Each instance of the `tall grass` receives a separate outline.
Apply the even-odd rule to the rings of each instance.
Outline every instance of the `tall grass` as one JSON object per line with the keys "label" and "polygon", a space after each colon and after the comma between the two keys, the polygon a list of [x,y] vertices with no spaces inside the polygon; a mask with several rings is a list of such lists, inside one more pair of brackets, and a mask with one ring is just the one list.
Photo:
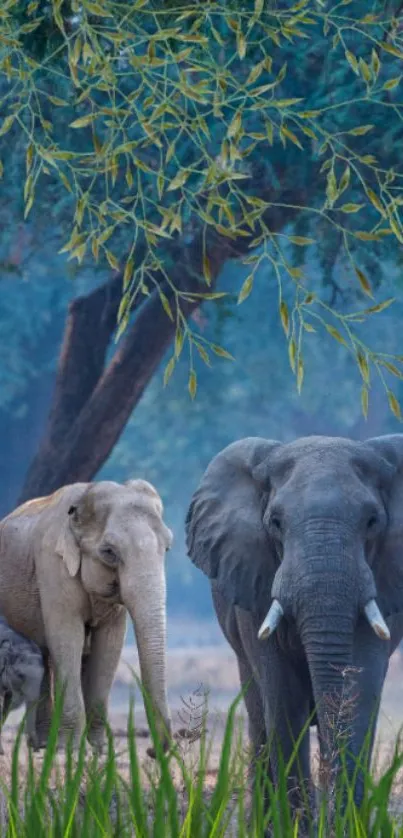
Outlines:
{"label": "tall grass", "polygon": [[[101,759],[87,755],[85,736],[78,751],[67,750],[63,771],[57,772],[57,742],[62,700],[57,698],[48,744],[39,768],[35,757],[30,756],[26,776],[22,782],[19,772],[23,726],[19,728],[12,754],[11,776],[7,784],[1,783],[6,807],[0,834],[6,838],[88,838],[95,836],[135,836],[139,838],[218,838],[234,836],[241,838],[261,838],[266,834],[278,838],[302,835],[300,815],[292,812],[289,803],[286,778],[292,767],[291,763],[282,767],[276,789],[267,778],[263,761],[257,763],[257,780],[251,793],[248,778],[247,754],[237,726],[237,711],[241,696],[231,706],[227,717],[214,788],[208,788],[209,745],[205,727],[193,747],[197,752],[190,765],[182,746],[177,741],[166,754],[159,742],[151,714],[150,730],[156,755],[153,771],[146,777],[137,750],[132,707],[129,716],[127,734],[130,771],[127,779],[120,772],[113,734],[107,729],[107,754]],[[357,838],[390,838],[403,835],[403,821],[399,822],[394,795],[399,773],[403,765],[403,754],[396,748],[387,769],[376,779],[368,773],[365,777],[364,800],[359,810],[355,807],[348,780],[343,776],[336,802],[332,807],[333,823],[329,825],[329,807],[325,800],[321,801],[316,817],[307,817],[304,834],[321,838],[353,836]],[[343,807],[337,802],[343,798],[348,803]]]}

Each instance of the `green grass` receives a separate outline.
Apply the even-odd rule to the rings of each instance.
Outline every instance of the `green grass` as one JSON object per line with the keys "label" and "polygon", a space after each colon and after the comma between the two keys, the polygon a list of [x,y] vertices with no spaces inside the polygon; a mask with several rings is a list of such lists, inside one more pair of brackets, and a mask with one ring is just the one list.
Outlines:
{"label": "green grass", "polygon": [[[14,744],[10,780],[2,789],[5,799],[3,823],[0,834],[6,838],[89,838],[93,836],[137,836],[141,838],[219,838],[236,835],[240,838],[261,838],[270,827],[272,838],[286,838],[300,835],[299,823],[289,808],[286,779],[291,764],[284,766],[276,790],[268,781],[262,765],[258,766],[261,781],[251,797],[248,793],[247,760],[244,743],[238,731],[236,715],[241,696],[232,705],[228,713],[214,788],[207,789],[206,779],[209,759],[208,741],[204,730],[192,748],[198,755],[190,762],[181,743],[175,743],[169,753],[164,753],[158,741],[155,726],[151,720],[151,735],[157,754],[153,769],[147,777],[141,767],[136,744],[132,707],[129,716],[128,728],[129,780],[120,773],[112,732],[107,730],[107,755],[102,760],[86,755],[86,742],[84,737],[78,753],[67,752],[63,774],[55,783],[54,776],[61,701],[57,700],[47,748],[39,768],[30,756],[26,779],[19,778],[19,762],[22,734],[21,724]],[[324,800],[319,809],[316,825],[308,819],[308,834],[320,838],[355,836],[359,838],[390,838],[403,835],[403,824],[394,813],[393,788],[403,764],[403,754],[396,749],[386,770],[377,779],[366,775],[364,800],[360,810],[355,807],[347,780],[342,777],[341,788],[332,803],[333,823],[329,825],[329,805]],[[348,802],[344,809],[337,803],[343,795]]]}

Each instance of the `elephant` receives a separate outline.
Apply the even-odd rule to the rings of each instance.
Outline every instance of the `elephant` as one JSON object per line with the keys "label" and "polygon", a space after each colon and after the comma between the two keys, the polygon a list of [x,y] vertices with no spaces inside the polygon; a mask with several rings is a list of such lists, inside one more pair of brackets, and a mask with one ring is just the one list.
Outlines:
{"label": "elephant", "polygon": [[122,483],[106,481],[70,484],[47,496],[25,502],[0,522],[0,611],[13,629],[36,643],[43,653],[46,668],[41,690],[42,705],[38,706],[36,739],[39,747],[44,747],[51,709],[50,688],[50,669],[65,691],[58,746],[63,749],[71,736],[77,748],[86,724],[90,743],[95,750],[103,751],[108,700],[125,637],[127,610],[132,620],[138,647],[142,686],[149,699],[148,709],[152,708],[157,734],[165,748],[169,740],[171,724],[167,698],[166,669],[166,598],[165,553],[172,545],[173,534],[163,521],[163,504],[155,488],[145,480],[137,479]]}
{"label": "elephant", "polygon": [[[187,551],[191,560],[210,580],[214,607],[222,632],[236,654],[241,684],[244,688],[252,755],[266,753],[265,771],[274,784],[278,783],[282,760],[299,757],[289,769],[288,786],[295,806],[300,806],[302,789],[312,789],[309,751],[310,727],[317,723],[322,764],[330,767],[336,784],[341,775],[340,734],[344,736],[347,769],[358,806],[363,800],[363,774],[369,767],[381,694],[390,658],[403,636],[403,435],[396,434],[360,441],[336,437],[310,436],[285,443],[253,436],[232,443],[213,458],[192,498],[186,520]],[[349,703],[354,709],[344,731],[340,730],[341,718]],[[357,769],[357,758],[363,751],[364,742],[368,744],[361,771]],[[296,788],[296,774],[304,781]]]}

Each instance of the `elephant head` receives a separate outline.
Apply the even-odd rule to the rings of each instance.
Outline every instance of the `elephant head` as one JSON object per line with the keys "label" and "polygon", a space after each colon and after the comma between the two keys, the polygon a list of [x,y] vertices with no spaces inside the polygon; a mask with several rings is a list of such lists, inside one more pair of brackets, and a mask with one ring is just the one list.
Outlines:
{"label": "elephant head", "polygon": [[228,446],[211,462],[192,500],[186,522],[188,551],[192,560],[213,582],[228,602],[253,613],[263,644],[274,642],[273,633],[291,629],[301,645],[307,660],[322,738],[331,739],[325,709],[325,697],[342,695],[343,673],[352,663],[354,633],[360,621],[368,621],[374,632],[368,628],[371,643],[387,644],[390,636],[387,619],[403,609],[403,434],[373,439],[362,443],[346,439],[310,437],[287,444],[256,438],[248,438]]}
{"label": "elephant head", "polygon": [[131,480],[122,485],[106,481],[84,485],[77,500],[70,506],[55,550],[63,558],[69,577],[79,576],[84,590],[94,598],[122,603],[127,609],[132,619],[138,647],[142,683],[156,711],[156,721],[163,740],[170,729],[170,719],[167,700],[166,679],[166,604],[165,553],[172,545],[172,533],[162,521],[163,509],[161,499],[152,485],[142,480]]}

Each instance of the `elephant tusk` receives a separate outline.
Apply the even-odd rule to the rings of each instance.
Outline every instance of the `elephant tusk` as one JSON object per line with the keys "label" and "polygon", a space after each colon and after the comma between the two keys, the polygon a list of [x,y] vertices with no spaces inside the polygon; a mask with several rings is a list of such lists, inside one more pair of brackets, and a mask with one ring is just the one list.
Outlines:
{"label": "elephant tusk", "polygon": [[390,631],[385,621],[375,600],[376,599],[371,599],[364,608],[364,611],[369,623],[378,637],[384,640],[390,640]]}
{"label": "elephant tusk", "polygon": [[275,631],[279,624],[284,613],[282,606],[277,599],[274,599],[271,605],[266,617],[261,626],[258,633],[258,639],[262,640],[266,639]]}

